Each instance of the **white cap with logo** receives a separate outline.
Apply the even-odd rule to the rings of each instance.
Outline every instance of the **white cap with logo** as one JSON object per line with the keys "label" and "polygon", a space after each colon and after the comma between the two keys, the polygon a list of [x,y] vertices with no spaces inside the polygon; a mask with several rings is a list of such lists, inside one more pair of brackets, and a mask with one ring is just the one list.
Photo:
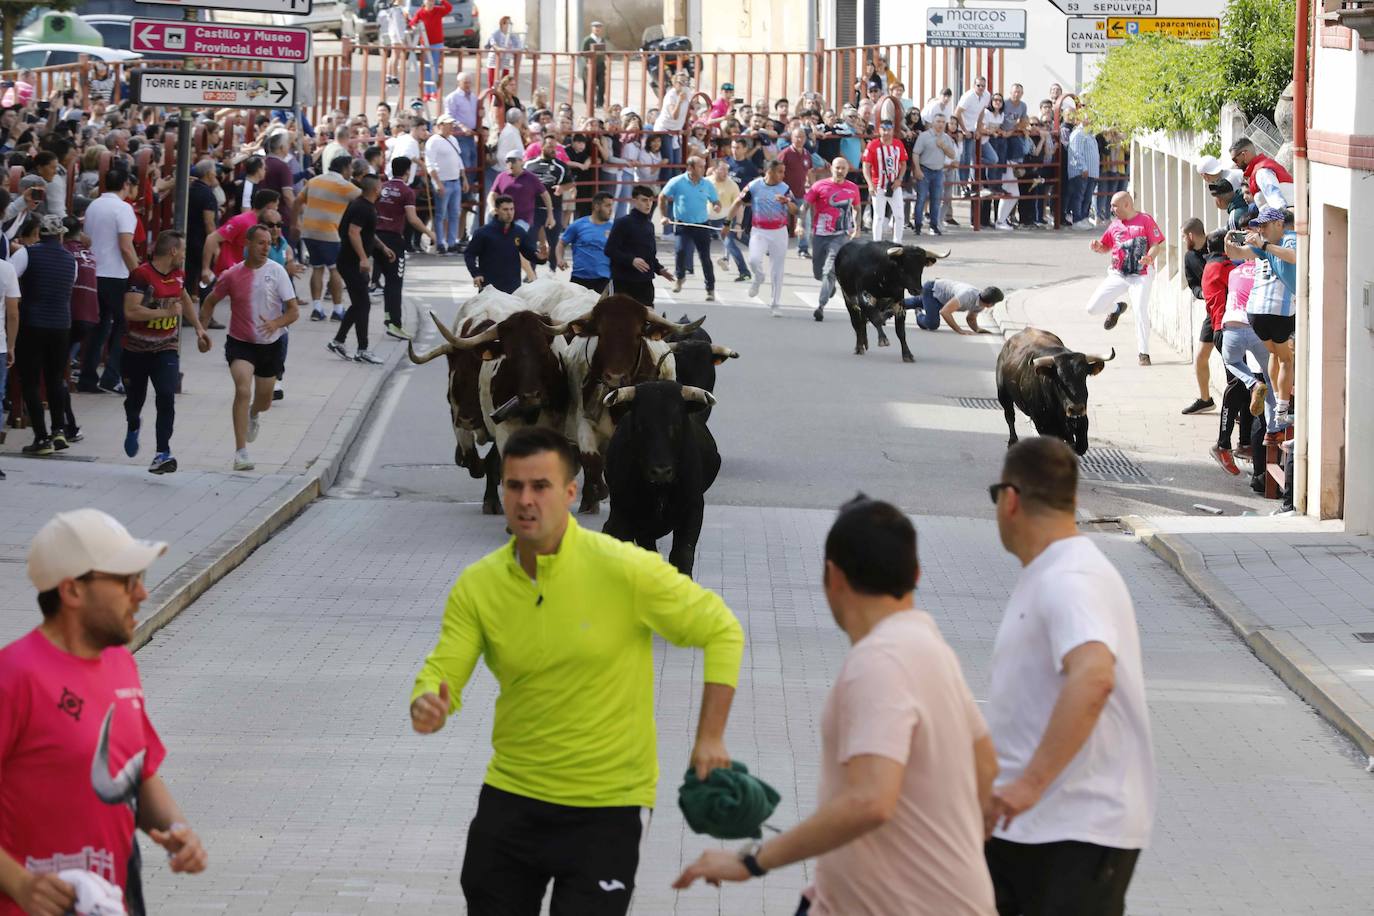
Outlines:
{"label": "white cap with logo", "polygon": [[65,579],[78,577],[93,572],[127,575],[144,571],[168,549],[167,543],[137,540],[115,519],[103,511],[87,508],[57,514],[40,529],[31,543],[27,564],[29,578],[40,593],[57,587]]}

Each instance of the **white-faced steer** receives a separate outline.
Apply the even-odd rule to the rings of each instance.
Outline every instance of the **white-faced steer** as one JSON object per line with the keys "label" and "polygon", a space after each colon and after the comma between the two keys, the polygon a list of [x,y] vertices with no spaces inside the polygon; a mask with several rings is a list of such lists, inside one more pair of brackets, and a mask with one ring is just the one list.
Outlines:
{"label": "white-faced steer", "polygon": [[871,323],[877,331],[879,347],[890,346],[882,326],[888,315],[892,315],[904,362],[915,362],[906,340],[904,299],[906,295],[921,296],[924,268],[948,256],[931,253],[920,247],[880,242],[854,240],[845,244],[835,258],[834,273],[847,307],[856,336],[855,355],[863,355],[869,347],[865,322]]}
{"label": "white-faced steer", "polygon": [[1088,450],[1087,377],[1100,373],[1115,355],[1113,348],[1109,357],[1093,356],[1069,350],[1057,335],[1035,328],[1026,328],[1008,339],[999,354],[996,366],[997,397],[1003,409],[1009,430],[1008,447],[1018,441],[1015,425],[1015,409],[1019,408],[1030,417],[1039,434],[1063,439],[1080,456]]}

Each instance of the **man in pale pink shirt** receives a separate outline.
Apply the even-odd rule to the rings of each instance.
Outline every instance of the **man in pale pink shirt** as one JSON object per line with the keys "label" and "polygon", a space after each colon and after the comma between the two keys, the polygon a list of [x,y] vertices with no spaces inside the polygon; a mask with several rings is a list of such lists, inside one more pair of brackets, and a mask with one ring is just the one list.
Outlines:
{"label": "man in pale pink shirt", "polygon": [[739,853],[709,850],[683,872],[673,886],[683,890],[699,878],[714,883],[745,880],[816,855],[815,883],[807,889],[798,913],[813,916],[992,916],[995,912],[993,888],[984,857],[985,811],[990,811],[992,784],[997,772],[996,752],[955,657],[928,613],[914,609],[913,595],[919,575],[915,530],[908,518],[892,505],[860,497],[843,507],[826,540],[824,586],[832,614],[853,642],[821,716],[823,754],[817,811],[798,825],[765,843],[752,843]]}

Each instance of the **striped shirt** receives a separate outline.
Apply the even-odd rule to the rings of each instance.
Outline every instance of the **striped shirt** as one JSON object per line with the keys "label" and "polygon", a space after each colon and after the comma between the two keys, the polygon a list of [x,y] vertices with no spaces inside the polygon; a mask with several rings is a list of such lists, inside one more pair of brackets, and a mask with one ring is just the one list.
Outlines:
{"label": "striped shirt", "polygon": [[339,223],[349,202],[360,194],[360,190],[337,173],[331,172],[312,179],[305,186],[306,200],[300,219],[301,237],[325,241],[339,241]]}
{"label": "striped shirt", "polygon": [[[1296,285],[1296,265],[1282,260],[1256,246],[1251,247],[1255,253],[1254,284],[1246,305],[1247,313],[1288,317],[1294,315],[1293,293]],[[1268,245],[1270,249],[1280,247],[1291,250],[1297,250],[1297,235],[1291,230],[1285,232],[1280,243]]]}

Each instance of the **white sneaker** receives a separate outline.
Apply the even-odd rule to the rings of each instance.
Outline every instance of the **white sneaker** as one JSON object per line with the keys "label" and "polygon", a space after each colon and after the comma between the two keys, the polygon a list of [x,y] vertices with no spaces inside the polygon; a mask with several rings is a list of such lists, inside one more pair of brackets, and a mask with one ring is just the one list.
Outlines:
{"label": "white sneaker", "polygon": [[358,349],[354,356],[354,361],[378,365],[382,364],[384,360],[380,358],[371,351],[363,349]]}
{"label": "white sneaker", "polygon": [[776,305],[770,305],[770,313],[771,317],[775,318],[779,318],[783,317],[781,311],[780,306]]}
{"label": "white sneaker", "polygon": [[751,280],[748,295],[751,298],[756,298],[764,280],[756,274]]}
{"label": "white sneaker", "polygon": [[728,256],[725,256],[717,259],[717,263],[721,269],[728,269],[730,266],[730,260]]}
{"label": "white sneaker", "polygon": [[680,292],[683,286],[683,279],[680,277],[674,281],[672,288],[672,292],[676,294]]}
{"label": "white sneaker", "polygon": [[258,436],[260,429],[260,419],[257,413],[250,412],[246,440],[251,443],[255,441]]}
{"label": "white sneaker", "polygon": [[254,462],[249,458],[246,448],[236,451],[233,463],[233,470],[240,471],[253,470],[255,466]]}
{"label": "white sneaker", "polygon": [[1008,222],[998,222],[994,224],[994,229],[1006,231],[1014,231],[1014,227]]}

